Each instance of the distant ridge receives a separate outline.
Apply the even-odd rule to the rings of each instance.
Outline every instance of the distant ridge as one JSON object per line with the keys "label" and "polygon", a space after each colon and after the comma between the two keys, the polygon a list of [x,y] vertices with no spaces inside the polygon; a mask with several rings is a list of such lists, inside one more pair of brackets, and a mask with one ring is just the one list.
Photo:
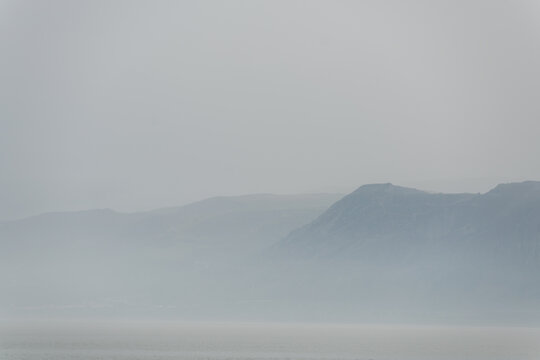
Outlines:
{"label": "distant ridge", "polygon": [[[485,194],[453,194],[431,193],[390,184],[372,184],[362,186],[337,202],[312,222],[292,232],[283,242],[284,247],[290,246],[301,252],[304,245],[312,251],[321,244],[321,253],[316,256],[324,256],[324,251],[333,249],[331,244],[339,244],[344,255],[364,241],[390,241],[394,239],[407,240],[413,242],[450,240],[464,237],[481,241],[487,241],[491,238],[507,237],[507,245],[535,249],[540,242],[540,181],[527,181],[519,183],[500,184]],[[530,216],[522,217],[523,212],[528,212]],[[519,224],[519,229],[510,224]],[[507,226],[506,230],[501,229],[503,225]]]}
{"label": "distant ridge", "polygon": [[154,314],[158,309],[163,316],[197,319],[238,318],[249,320],[268,320],[388,322],[487,323],[540,324],[540,181],[499,184],[484,194],[454,194],[432,193],[387,183],[364,185],[344,197],[336,194],[282,195],[259,194],[239,197],[217,197],[184,206],[139,213],[124,214],[105,209],[71,213],[51,213],[0,225],[0,285],[3,290],[0,308],[15,309],[23,314],[35,308],[44,313],[75,314]]}

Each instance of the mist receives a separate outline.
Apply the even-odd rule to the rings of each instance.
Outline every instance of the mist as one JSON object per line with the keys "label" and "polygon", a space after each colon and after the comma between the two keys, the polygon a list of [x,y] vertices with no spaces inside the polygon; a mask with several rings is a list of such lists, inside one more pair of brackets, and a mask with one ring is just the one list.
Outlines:
{"label": "mist", "polygon": [[309,360],[396,359],[537,359],[540,313],[540,101],[540,4],[533,0],[252,1],[0,0],[0,357],[23,360],[71,358],[77,360],[118,359],[302,359]]}

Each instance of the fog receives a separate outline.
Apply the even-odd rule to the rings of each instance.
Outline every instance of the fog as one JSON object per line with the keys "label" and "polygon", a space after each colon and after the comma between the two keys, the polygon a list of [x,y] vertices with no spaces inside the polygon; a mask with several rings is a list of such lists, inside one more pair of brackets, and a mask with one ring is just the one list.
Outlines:
{"label": "fog", "polygon": [[0,283],[0,319],[67,318],[149,319],[203,321],[320,322],[461,325],[536,326],[540,324],[540,281],[540,181],[500,184],[485,194],[440,194],[387,184],[363,185],[350,194],[273,195],[269,194],[213,198],[183,206],[136,213],[122,213],[105,209],[77,212],[49,213],[0,225]]}
{"label": "fog", "polygon": [[15,360],[70,359],[210,360],[287,359],[320,360],[450,360],[531,360],[540,358],[540,197],[540,2],[535,0],[361,0],[88,0],[0,0],[0,358]]}
{"label": "fog", "polygon": [[350,192],[363,183],[389,182],[444,192],[484,192],[501,182],[540,179],[539,107],[540,7],[536,1],[151,1],[1,1],[0,8],[0,220],[10,220],[49,211],[109,208],[121,211],[138,211],[183,204],[217,195],[235,195],[255,193],[283,193]]}

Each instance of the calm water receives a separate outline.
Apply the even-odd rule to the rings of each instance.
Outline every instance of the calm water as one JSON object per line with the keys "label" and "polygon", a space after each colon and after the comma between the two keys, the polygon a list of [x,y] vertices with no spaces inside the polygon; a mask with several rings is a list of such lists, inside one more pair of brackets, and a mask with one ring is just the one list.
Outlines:
{"label": "calm water", "polygon": [[5,322],[0,325],[0,359],[5,360],[103,360],[107,359],[116,360],[131,359],[136,360],[191,359],[195,360],[272,359],[306,359],[441,360],[503,360],[540,359],[540,329],[520,328],[484,328],[379,326],[303,324],[201,324],[158,322],[70,322]]}

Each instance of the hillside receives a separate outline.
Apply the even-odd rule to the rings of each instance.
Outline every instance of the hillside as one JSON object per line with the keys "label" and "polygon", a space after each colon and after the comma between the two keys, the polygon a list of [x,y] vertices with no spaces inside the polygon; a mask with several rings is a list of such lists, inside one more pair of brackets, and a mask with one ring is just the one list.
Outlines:
{"label": "hillside", "polygon": [[0,225],[0,285],[3,289],[0,308],[14,306],[28,309],[73,308],[80,312],[86,307],[101,308],[117,304],[150,304],[173,303],[177,305],[196,302],[198,297],[214,289],[218,276],[233,264],[246,258],[277,242],[293,229],[314,219],[341,196],[336,194],[276,195],[259,194],[233,197],[217,197],[179,207],[160,209],[154,211],[125,214],[106,209],[76,212],[50,213],[6,223]]}
{"label": "hillside", "polygon": [[489,323],[540,324],[540,182],[501,184],[485,194],[439,194],[387,184],[364,185],[342,199],[340,195],[298,195],[292,196],[258,195],[213,198],[181,207],[161,209],[144,213],[124,214],[108,210],[48,214],[3,224],[0,228],[0,282],[4,290],[0,305],[6,313],[31,314],[158,316],[198,320],[218,319],[373,322]]}
{"label": "hillside", "polygon": [[531,182],[503,184],[484,194],[435,194],[388,184],[365,185],[343,198],[312,222],[294,231],[282,242],[281,246],[293,249],[304,256],[326,257],[330,256],[361,257],[365,255],[372,259],[375,251],[381,251],[381,256],[389,256],[395,249],[401,256],[413,250],[422,251],[437,248],[468,247],[487,251],[499,249],[500,256],[507,259],[512,255],[538,259],[540,254],[540,182]]}
{"label": "hillside", "polygon": [[288,267],[289,278],[294,278],[290,284],[277,286],[287,289],[272,292],[277,293],[299,290],[295,294],[302,301],[311,298],[322,299],[316,308],[328,310],[333,306],[341,312],[368,319],[395,318],[429,318],[488,319],[499,321],[540,321],[540,182],[524,182],[500,185],[485,194],[435,194],[388,184],[365,185],[337,202],[312,222],[294,231],[271,251],[271,258],[284,263],[281,268]]}

